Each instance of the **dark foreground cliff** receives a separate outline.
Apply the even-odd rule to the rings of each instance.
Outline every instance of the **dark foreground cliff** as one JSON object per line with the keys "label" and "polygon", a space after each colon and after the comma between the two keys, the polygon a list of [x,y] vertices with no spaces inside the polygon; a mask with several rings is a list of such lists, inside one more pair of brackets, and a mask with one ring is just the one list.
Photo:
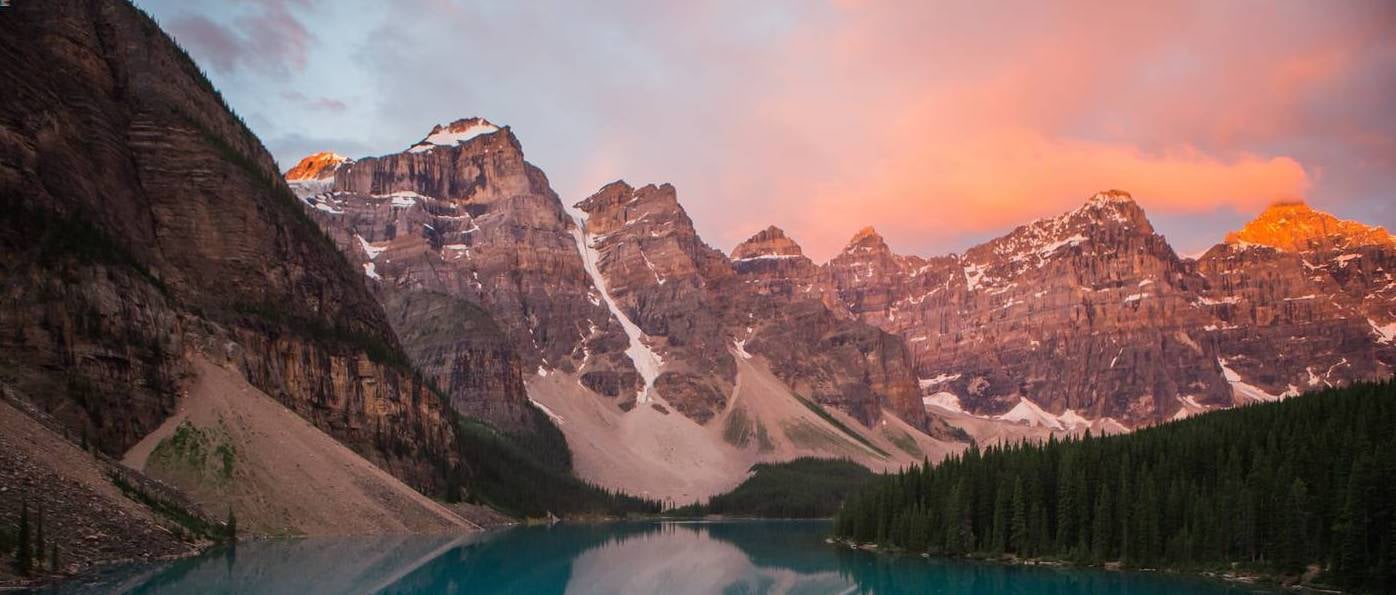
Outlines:
{"label": "dark foreground cliff", "polygon": [[[463,478],[453,411],[409,366],[381,308],[333,245],[302,212],[265,149],[229,109],[192,61],[144,14],[124,1],[63,0],[12,5],[0,20],[0,82],[6,97],[0,110],[0,326],[0,389],[48,418],[74,442],[116,460],[169,419],[201,376],[195,361],[213,361],[390,476],[430,496],[446,496]],[[0,498],[0,514],[14,518],[26,498]],[[122,546],[113,546],[96,557],[125,557]]]}

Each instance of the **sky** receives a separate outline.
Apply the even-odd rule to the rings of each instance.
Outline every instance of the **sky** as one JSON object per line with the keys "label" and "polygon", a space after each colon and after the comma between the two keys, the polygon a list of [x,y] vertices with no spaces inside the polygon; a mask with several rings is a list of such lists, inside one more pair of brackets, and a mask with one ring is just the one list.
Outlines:
{"label": "sky", "polygon": [[1388,1],[966,2],[835,0],[653,2],[649,1],[255,0],[138,0],[195,58],[286,170],[306,154],[328,149],[354,158],[396,152],[423,138],[434,124],[476,115],[510,127],[566,204],[576,203],[616,178],[636,185],[671,182],[706,242],[725,251],[770,224],[784,228],[819,262],[838,252],[859,228],[874,225],[896,252],[926,256],[957,252],[1032,220],[1073,209],[1100,189],[1127,189],[1180,254],[1199,253],[1275,201],[1299,199],[1345,218],[1396,228],[1396,3]]}

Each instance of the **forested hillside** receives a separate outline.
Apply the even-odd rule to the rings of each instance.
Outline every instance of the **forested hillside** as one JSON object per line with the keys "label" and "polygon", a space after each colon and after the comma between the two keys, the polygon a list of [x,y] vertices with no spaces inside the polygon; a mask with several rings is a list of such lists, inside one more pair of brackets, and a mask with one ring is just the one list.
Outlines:
{"label": "forested hillside", "polygon": [[1356,589],[1391,592],[1396,586],[1396,383],[1390,381],[1322,391],[1279,402],[1208,414],[1120,436],[1094,437],[970,450],[935,467],[920,466],[882,478],[847,501],[836,518],[835,533],[842,538],[940,554],[998,554],[1063,558],[1085,563],[1121,562],[1127,566],[1196,569],[1234,564],[1257,571],[1296,575],[1315,563],[1323,570],[1322,581]]}
{"label": "forested hillside", "polygon": [[707,514],[772,518],[827,518],[835,514],[847,496],[874,480],[874,474],[864,466],[848,460],[802,457],[787,462],[758,464],[752,467],[753,475],[731,491],[713,497],[705,504],[695,504],[672,511],[676,515],[703,515]]}

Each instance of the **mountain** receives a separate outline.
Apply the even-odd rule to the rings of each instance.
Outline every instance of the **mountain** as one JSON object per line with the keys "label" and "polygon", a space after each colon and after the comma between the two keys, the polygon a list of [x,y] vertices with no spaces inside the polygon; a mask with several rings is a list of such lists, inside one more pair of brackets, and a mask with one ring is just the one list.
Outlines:
{"label": "mountain", "polygon": [[[1230,403],[1230,390],[1217,365],[1215,350],[1197,334],[1208,318],[1189,304],[1189,294],[1206,283],[1179,259],[1126,192],[1112,191],[1095,195],[1081,207],[1057,217],[1036,221],[960,254],[927,259],[894,255],[876,231],[864,229],[826,266],[847,309],[853,315],[903,337],[914,354],[917,370],[928,396],[948,408],[985,416],[1037,422],[1059,429],[1090,425],[1090,419],[1108,425],[1149,423],[1174,415],[1182,397],[1219,405]],[[1046,410],[1050,417],[1038,417],[1036,409]]]}
{"label": "mountain", "polygon": [[422,140],[401,153],[343,161],[332,169],[323,167],[325,152],[305,158],[286,177],[312,214],[363,273],[389,313],[388,319],[415,363],[445,390],[458,410],[507,427],[521,427],[529,413],[521,372],[553,368],[574,372],[584,359],[589,366],[583,378],[589,385],[614,392],[635,386],[636,373],[622,353],[627,339],[602,305],[577,252],[572,222],[541,171],[525,161],[520,145],[510,130],[473,117],[434,127]]}
{"label": "mountain", "polygon": [[958,255],[924,258],[894,254],[872,228],[862,230],[824,267],[847,313],[902,337],[912,351],[928,404],[943,413],[1023,423],[1059,430],[1094,428],[1111,432],[1256,400],[1272,400],[1308,388],[1390,376],[1393,297],[1390,281],[1391,236],[1383,230],[1336,219],[1298,204],[1278,204],[1195,262],[1178,257],[1128,193],[1114,190],[1096,194],[1078,209],[1025,225]]}
{"label": "mountain", "polygon": [[1396,287],[1390,272],[1396,270],[1396,242],[1384,229],[1338,219],[1297,202],[1276,204],[1199,258],[1196,269],[1210,282],[1198,300],[1218,320],[1210,328],[1236,390],[1253,399],[1271,399],[1312,389],[1389,376],[1396,361]]}
{"label": "mountain", "polygon": [[[789,415],[811,413],[876,467],[910,452],[878,441],[992,442],[1091,430],[1112,433],[1257,400],[1273,400],[1308,387],[1390,375],[1389,233],[1282,204],[1197,261],[1179,257],[1127,191],[1098,192],[1077,209],[1024,225],[960,254],[926,257],[896,254],[874,228],[864,228],[829,262],[816,265],[782,229],[768,226],[725,255],[702,241],[672,185],[607,184],[569,210],[528,162],[511,130],[477,117],[438,125],[401,153],[350,160],[324,153],[310,156],[287,174],[307,210],[363,270],[414,362],[448,391],[457,408],[504,425],[517,424],[527,400],[542,406],[569,438],[581,476],[604,485],[672,498],[690,498],[727,485],[741,462],[779,460],[799,452],[836,453],[809,440],[791,440]],[[762,399],[805,404],[805,412],[750,399],[752,375],[761,376]],[[473,381],[480,366],[503,371],[490,379],[521,376],[522,380]],[[676,470],[684,465],[714,468],[709,476],[682,478]],[[909,441],[880,432],[889,419],[905,425]],[[770,447],[749,454],[747,437],[763,433]],[[1311,262],[1262,241],[1313,254]],[[714,444],[714,429],[721,428],[726,446]]]}
{"label": "mountain", "polygon": [[[544,174],[526,161],[513,131],[480,118],[466,118],[435,127],[401,153],[345,160],[312,154],[286,174],[307,212],[360,269],[413,362],[449,395],[456,408],[507,429],[520,427],[531,402],[543,408],[567,437],[578,476],[604,486],[685,503],[736,486],[752,463],[811,455],[849,457],[879,469],[958,449],[962,433],[927,418],[906,351],[894,336],[831,312],[832,292],[821,302],[790,294],[774,302],[752,283],[750,261],[732,259],[702,241],[670,184],[633,187],[619,180],[566,209]],[[786,237],[781,249],[799,251]]]}
{"label": "mountain", "polygon": [[[287,415],[270,415],[228,431],[251,437],[261,447],[284,431],[306,438],[314,452],[284,444],[278,455],[286,467],[256,468],[222,436],[217,417],[192,425],[167,448],[190,447],[189,468],[219,465],[221,481],[297,483],[311,506],[346,504],[334,473],[301,473],[310,466],[356,464],[363,470],[358,488],[375,514],[351,505],[341,509],[362,516],[354,531],[376,532],[407,526],[420,530],[458,530],[469,523],[422,500],[458,489],[462,463],[452,408],[410,367],[384,311],[362,279],[305,213],[260,142],[230,110],[196,66],[150,18],[126,2],[60,0],[5,8],[0,23],[0,54],[9,65],[0,76],[7,93],[0,111],[0,193],[5,205],[0,211],[0,287],[4,287],[0,324],[0,387],[8,399],[52,423],[53,435],[71,441],[73,456],[28,459],[23,468],[30,478],[63,477],[122,458],[190,404],[190,393],[214,376],[231,378],[243,389],[226,395],[235,411],[246,398]],[[271,492],[253,492],[246,500],[195,489],[211,477],[190,473],[172,486],[195,496],[189,505],[213,511],[220,520],[231,510],[241,515],[257,498],[274,507],[278,502]],[[130,554],[134,546],[117,533],[89,534],[84,562]],[[33,480],[15,484],[0,506],[6,521],[16,519],[18,507],[54,496]],[[76,531],[99,512],[78,502],[49,519],[65,539],[84,539]],[[193,539],[208,535],[187,526],[200,515],[184,506],[150,508],[154,516]],[[278,525],[247,523],[243,529],[261,533],[303,528],[293,519]],[[108,476],[87,473],[82,481],[112,482]],[[142,485],[138,468],[123,485]]]}

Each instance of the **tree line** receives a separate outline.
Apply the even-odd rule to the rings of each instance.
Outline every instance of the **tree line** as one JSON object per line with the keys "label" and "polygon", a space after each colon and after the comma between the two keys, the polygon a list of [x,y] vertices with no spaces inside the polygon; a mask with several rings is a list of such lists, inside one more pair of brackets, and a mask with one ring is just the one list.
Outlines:
{"label": "tree line", "polygon": [[848,460],[803,457],[779,463],[758,463],[751,468],[752,475],[731,491],[714,496],[705,503],[697,503],[673,510],[670,514],[677,516],[700,516],[709,514],[771,518],[828,518],[834,515],[848,495],[872,481],[875,476],[868,468]]}
{"label": "tree line", "polygon": [[1260,572],[1295,575],[1316,564],[1323,582],[1354,589],[1396,591],[1396,383],[1385,381],[1324,390],[1288,400],[1205,414],[1119,436],[1067,438],[970,449],[935,466],[925,464],[881,477],[846,501],[836,517],[834,533],[841,538],[919,552],[950,555],[1003,555],[1058,558],[1084,563],[1118,562],[1125,566],[1194,569],[1239,567]]}

